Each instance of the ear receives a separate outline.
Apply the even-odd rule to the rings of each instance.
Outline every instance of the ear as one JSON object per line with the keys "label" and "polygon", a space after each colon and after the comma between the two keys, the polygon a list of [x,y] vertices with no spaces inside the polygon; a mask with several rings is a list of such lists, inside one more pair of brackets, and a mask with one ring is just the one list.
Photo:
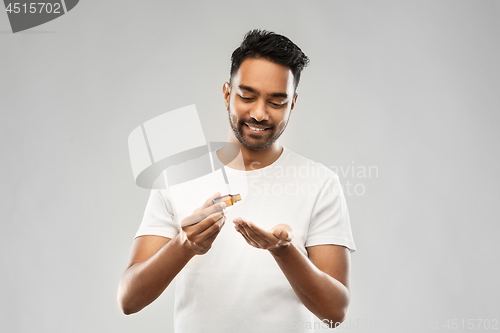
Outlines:
{"label": "ear", "polygon": [[297,99],[298,98],[298,94],[296,92],[292,100],[291,109],[289,110],[293,110]]}
{"label": "ear", "polygon": [[226,81],[223,85],[223,90],[222,88],[223,93],[223,97],[225,101],[225,106],[226,110],[229,110],[229,106],[230,90],[230,84],[227,82]]}

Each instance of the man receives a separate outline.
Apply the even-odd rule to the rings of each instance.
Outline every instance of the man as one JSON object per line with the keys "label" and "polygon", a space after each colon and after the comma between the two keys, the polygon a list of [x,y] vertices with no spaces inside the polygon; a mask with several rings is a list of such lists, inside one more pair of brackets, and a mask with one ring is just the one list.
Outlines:
{"label": "man", "polygon": [[[119,302],[125,314],[137,312],[155,300],[177,275],[175,318],[175,332],[307,332],[313,327],[313,313],[326,325],[333,327],[345,319],[350,299],[349,284],[350,252],[355,251],[345,199],[337,176],[322,164],[313,162],[279,145],[278,139],[285,129],[298,97],[296,91],[302,70],[309,62],[306,55],[286,37],[266,31],[254,30],[247,33],[240,47],[233,51],[230,80],[223,85],[223,94],[231,128],[228,141],[240,148],[240,161],[231,158],[229,145],[217,150],[217,157],[223,164],[234,188],[250,186],[242,201],[226,210],[225,203],[215,204],[211,200],[222,193],[216,193],[190,215],[180,221],[173,215],[168,191],[152,190],[142,224],[132,246],[130,263],[121,280],[118,295]],[[228,218],[235,228],[223,227]]]}

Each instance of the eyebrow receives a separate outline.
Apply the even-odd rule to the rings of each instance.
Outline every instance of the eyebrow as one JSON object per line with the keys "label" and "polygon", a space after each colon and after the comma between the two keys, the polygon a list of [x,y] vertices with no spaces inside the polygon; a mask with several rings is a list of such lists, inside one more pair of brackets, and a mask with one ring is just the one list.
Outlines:
{"label": "eyebrow", "polygon": [[[256,90],[249,86],[243,85],[239,85],[238,88],[242,90],[245,90],[249,92],[253,93],[257,95],[260,95]],[[275,93],[271,93],[270,96],[273,97],[277,97],[288,98],[288,95],[285,93],[281,92],[277,92]]]}

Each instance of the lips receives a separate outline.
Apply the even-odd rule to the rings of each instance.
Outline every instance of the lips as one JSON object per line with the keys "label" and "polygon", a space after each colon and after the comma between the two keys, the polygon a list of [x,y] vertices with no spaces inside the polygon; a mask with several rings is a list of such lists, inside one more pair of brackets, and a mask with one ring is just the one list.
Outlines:
{"label": "lips", "polygon": [[268,127],[259,126],[255,125],[251,125],[246,123],[244,124],[253,132],[259,133],[263,132],[268,129],[270,128]]}

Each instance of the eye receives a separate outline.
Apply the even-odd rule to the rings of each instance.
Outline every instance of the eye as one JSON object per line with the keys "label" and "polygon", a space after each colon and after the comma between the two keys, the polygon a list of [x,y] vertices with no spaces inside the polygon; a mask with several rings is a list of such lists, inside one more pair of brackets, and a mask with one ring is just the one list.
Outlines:
{"label": "eye", "polygon": [[240,95],[238,95],[240,99],[246,102],[254,101],[252,100],[255,98],[249,97],[244,97]]}
{"label": "eye", "polygon": [[282,108],[286,106],[286,103],[278,103],[270,102],[270,105],[274,108]]}

